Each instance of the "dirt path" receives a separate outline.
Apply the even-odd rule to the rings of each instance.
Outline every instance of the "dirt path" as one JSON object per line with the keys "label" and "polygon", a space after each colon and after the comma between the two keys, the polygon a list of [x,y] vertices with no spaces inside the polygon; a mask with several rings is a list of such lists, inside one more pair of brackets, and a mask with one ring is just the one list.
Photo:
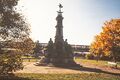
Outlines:
{"label": "dirt path", "polygon": [[[24,69],[16,72],[17,73],[42,73],[46,74],[49,73],[49,74],[53,73],[57,74],[61,73],[63,74],[66,73],[64,74],[77,73],[92,73],[92,71],[87,70],[89,71],[85,70],[78,70],[68,69],[55,67],[41,66],[36,66],[35,67],[34,62],[25,62],[24,65]],[[120,75],[120,70],[116,69],[106,68],[108,67],[102,67],[91,65],[83,64],[84,67],[94,68],[95,69],[99,69],[103,71],[108,71],[114,73],[119,73]]]}
{"label": "dirt path", "polygon": [[[115,73],[120,74],[120,67],[117,68],[119,69],[116,69],[106,65],[106,66],[95,65],[87,63],[88,64],[83,63],[85,64],[81,63],[80,64],[86,67],[99,69],[99,70],[111,73]],[[78,62],[78,64],[79,64],[79,63]]]}
{"label": "dirt path", "polygon": [[82,72],[86,73],[88,72],[75,70],[62,68],[55,67],[41,66],[36,66],[35,67],[34,62],[27,62],[25,63],[24,64],[24,69],[16,72],[17,73],[46,73],[44,74],[51,73],[49,74],[53,73],[57,73],[56,74],[61,73],[65,74],[64,73],[66,74],[67,73],[81,73]]}

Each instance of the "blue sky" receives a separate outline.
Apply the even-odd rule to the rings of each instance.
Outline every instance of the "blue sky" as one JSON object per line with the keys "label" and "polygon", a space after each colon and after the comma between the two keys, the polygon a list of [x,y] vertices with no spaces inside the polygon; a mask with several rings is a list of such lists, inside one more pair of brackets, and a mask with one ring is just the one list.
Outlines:
{"label": "blue sky", "polygon": [[102,31],[102,27],[105,21],[109,21],[112,19],[116,18],[120,18],[120,0],[21,0],[19,4],[19,6],[23,6],[25,7],[21,7],[23,13],[31,26],[31,32],[32,30],[31,36],[33,39],[34,40],[38,40],[41,42],[48,42],[50,37],[51,38],[54,40],[55,32],[56,21],[55,19],[57,15],[58,6],[56,6],[60,3],[64,4],[63,5],[63,12],[64,21],[63,19],[64,33],[64,39],[68,39],[68,42],[71,44],[90,45],[93,40],[95,35],[100,33]]}

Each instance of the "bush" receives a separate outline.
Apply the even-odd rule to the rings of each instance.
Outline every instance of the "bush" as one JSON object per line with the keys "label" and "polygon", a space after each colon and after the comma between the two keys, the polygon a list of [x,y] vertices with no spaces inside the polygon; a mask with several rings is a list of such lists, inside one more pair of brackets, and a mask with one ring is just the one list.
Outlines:
{"label": "bush", "polygon": [[0,75],[3,74],[7,74],[15,71],[20,69],[24,69],[23,68],[22,62],[21,55],[16,53],[12,51],[7,53],[1,54],[0,55]]}
{"label": "bush", "polygon": [[112,59],[108,56],[104,56],[104,55],[100,57],[100,60],[108,60],[108,61]]}
{"label": "bush", "polygon": [[87,54],[82,54],[76,53],[75,52],[74,57],[78,57],[85,58],[85,55]]}
{"label": "bush", "polygon": [[92,54],[86,54],[85,58],[86,56],[86,59],[94,59],[94,55]]}

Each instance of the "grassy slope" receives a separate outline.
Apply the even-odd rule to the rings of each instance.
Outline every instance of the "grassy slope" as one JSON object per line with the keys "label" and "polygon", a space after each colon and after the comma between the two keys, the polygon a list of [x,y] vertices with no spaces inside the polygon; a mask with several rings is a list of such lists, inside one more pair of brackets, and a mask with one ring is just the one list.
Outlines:
{"label": "grassy slope", "polygon": [[118,76],[107,74],[94,74],[96,73],[92,74],[94,73],[88,74],[85,73],[81,74],[26,74],[22,73],[24,74],[16,74],[16,78],[15,76],[13,77],[6,77],[4,78],[0,77],[0,80],[120,80],[120,76]]}
{"label": "grassy slope", "polygon": [[[99,61],[94,60],[90,60],[77,58],[76,57],[75,61],[78,62],[85,64],[91,64],[97,66],[108,66],[108,61],[99,60]],[[118,67],[120,67],[120,62],[116,62],[118,63]]]}

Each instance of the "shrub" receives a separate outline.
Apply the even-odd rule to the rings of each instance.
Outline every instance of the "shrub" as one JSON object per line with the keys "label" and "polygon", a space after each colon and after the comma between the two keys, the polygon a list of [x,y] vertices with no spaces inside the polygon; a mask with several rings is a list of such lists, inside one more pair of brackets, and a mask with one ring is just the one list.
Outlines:
{"label": "shrub", "polygon": [[108,56],[104,56],[104,55],[100,57],[100,60],[110,60],[112,59]]}
{"label": "shrub", "polygon": [[85,55],[87,54],[82,54],[76,53],[75,52],[74,57],[78,57],[85,58]]}
{"label": "shrub", "polygon": [[7,74],[15,71],[21,69],[23,69],[22,61],[21,56],[20,54],[16,54],[15,52],[11,51],[12,52],[1,54],[0,55],[0,75],[3,74]]}
{"label": "shrub", "polygon": [[92,54],[86,54],[86,59],[94,59],[94,55]]}

